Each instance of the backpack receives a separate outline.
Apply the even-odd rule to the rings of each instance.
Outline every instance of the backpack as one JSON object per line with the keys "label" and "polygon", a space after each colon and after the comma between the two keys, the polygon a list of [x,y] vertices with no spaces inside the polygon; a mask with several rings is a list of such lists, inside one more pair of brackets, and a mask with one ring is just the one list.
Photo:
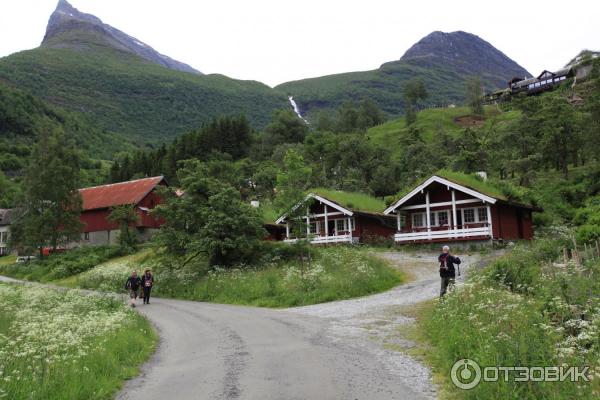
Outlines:
{"label": "backpack", "polygon": [[442,274],[448,271],[448,268],[446,260],[448,255],[449,254],[445,254],[440,257],[440,261],[439,272]]}

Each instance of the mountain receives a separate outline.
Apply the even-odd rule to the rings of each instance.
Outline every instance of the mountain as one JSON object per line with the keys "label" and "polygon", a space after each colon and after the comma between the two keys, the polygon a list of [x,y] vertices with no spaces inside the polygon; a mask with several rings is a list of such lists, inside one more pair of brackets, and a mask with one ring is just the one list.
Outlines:
{"label": "mountain", "polygon": [[531,76],[529,72],[484,40],[475,35],[461,31],[446,33],[436,31],[428,35],[415,44],[398,60],[385,63],[375,70],[338,74],[284,83],[275,88],[293,96],[302,113],[310,115],[321,109],[333,108],[348,100],[355,101],[367,96],[377,101],[384,111],[394,115],[402,113],[403,109],[402,91],[405,83],[412,78],[422,78],[429,93],[426,105],[442,105],[464,101],[465,81],[469,76],[480,76],[487,90],[506,86],[506,82],[516,76],[520,77]]}
{"label": "mountain", "polygon": [[77,49],[88,45],[88,40],[103,41],[108,46],[137,55],[153,63],[175,70],[199,74],[201,73],[185,63],[174,60],[167,56],[159,53],[150,46],[127,34],[109,25],[105,24],[98,18],[90,14],[80,12],[65,0],[59,0],[57,7],[50,17],[47,27],[45,36],[42,42],[42,46],[51,47]]}
{"label": "mountain", "polygon": [[80,13],[62,0],[51,17],[42,46],[35,49],[20,52],[0,59],[0,82],[27,92],[50,104],[81,115],[92,122],[103,132],[116,135],[139,146],[168,141],[180,134],[196,129],[216,116],[244,113],[254,127],[261,128],[268,123],[274,110],[291,107],[285,95],[259,82],[238,80],[217,74],[204,75],[175,70],[147,58],[130,48],[133,38],[103,23],[94,16]]}

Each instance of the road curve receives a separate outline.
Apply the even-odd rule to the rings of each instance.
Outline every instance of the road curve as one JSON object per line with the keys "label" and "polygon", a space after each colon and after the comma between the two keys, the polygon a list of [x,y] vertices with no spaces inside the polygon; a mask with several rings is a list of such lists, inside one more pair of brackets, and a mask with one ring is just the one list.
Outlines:
{"label": "road curve", "polygon": [[421,397],[386,370],[381,360],[368,351],[354,347],[346,348],[343,343],[331,341],[324,333],[328,322],[321,318],[285,311],[162,299],[154,299],[150,305],[139,307],[140,312],[149,318],[158,330],[161,340],[156,354],[143,368],[142,375],[128,382],[117,399],[208,399],[212,400],[225,399],[289,400],[300,399],[363,399],[368,400],[417,399]]}

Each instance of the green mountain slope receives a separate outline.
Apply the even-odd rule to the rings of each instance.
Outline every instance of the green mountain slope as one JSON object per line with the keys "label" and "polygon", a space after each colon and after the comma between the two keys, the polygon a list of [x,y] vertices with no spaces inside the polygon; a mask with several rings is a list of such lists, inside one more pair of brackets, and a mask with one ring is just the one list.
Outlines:
{"label": "green mountain slope", "polygon": [[507,81],[516,76],[522,77],[530,75],[527,71],[487,42],[476,36],[465,32],[433,32],[414,45],[397,61],[386,63],[376,70],[338,74],[284,83],[275,88],[294,97],[302,112],[309,116],[319,109],[336,107],[346,100],[355,101],[367,96],[377,101],[383,110],[393,115],[397,115],[403,113],[403,88],[406,82],[413,78],[422,78],[429,93],[426,105],[444,105],[463,102],[465,93],[465,80],[471,76],[480,76],[484,85],[489,89],[505,86]]}
{"label": "green mountain slope", "polygon": [[13,54],[0,60],[0,80],[27,91],[52,104],[87,115],[102,129],[133,140],[137,143],[159,142],[196,128],[218,115],[244,113],[255,127],[263,127],[268,121],[274,109],[290,107],[285,96],[258,82],[235,80],[222,75],[201,75],[173,70],[147,60],[130,51],[115,47],[114,40],[103,31],[81,20],[69,25],[69,18],[63,18],[60,23],[68,25],[62,29],[50,26],[54,33],[38,48]]}

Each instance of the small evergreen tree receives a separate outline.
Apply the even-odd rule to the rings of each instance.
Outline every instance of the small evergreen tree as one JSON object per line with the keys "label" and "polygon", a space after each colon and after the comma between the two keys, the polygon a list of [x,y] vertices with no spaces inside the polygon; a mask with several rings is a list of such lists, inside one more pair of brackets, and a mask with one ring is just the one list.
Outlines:
{"label": "small evergreen tree", "polygon": [[419,102],[424,100],[428,97],[428,93],[422,80],[418,78],[413,78],[405,84],[403,92],[405,115],[407,127],[408,126],[412,125],[417,119],[416,113]]}
{"label": "small evergreen tree", "polygon": [[82,205],[81,197],[78,191],[79,179],[80,158],[72,142],[66,138],[65,134],[59,130],[54,130],[50,132],[43,130],[34,146],[24,180],[24,193],[19,205],[20,215],[15,224],[13,242],[16,247],[24,247],[37,248],[43,257],[42,248],[48,246],[55,250],[60,246],[72,241],[79,240],[82,225],[79,218]]}

